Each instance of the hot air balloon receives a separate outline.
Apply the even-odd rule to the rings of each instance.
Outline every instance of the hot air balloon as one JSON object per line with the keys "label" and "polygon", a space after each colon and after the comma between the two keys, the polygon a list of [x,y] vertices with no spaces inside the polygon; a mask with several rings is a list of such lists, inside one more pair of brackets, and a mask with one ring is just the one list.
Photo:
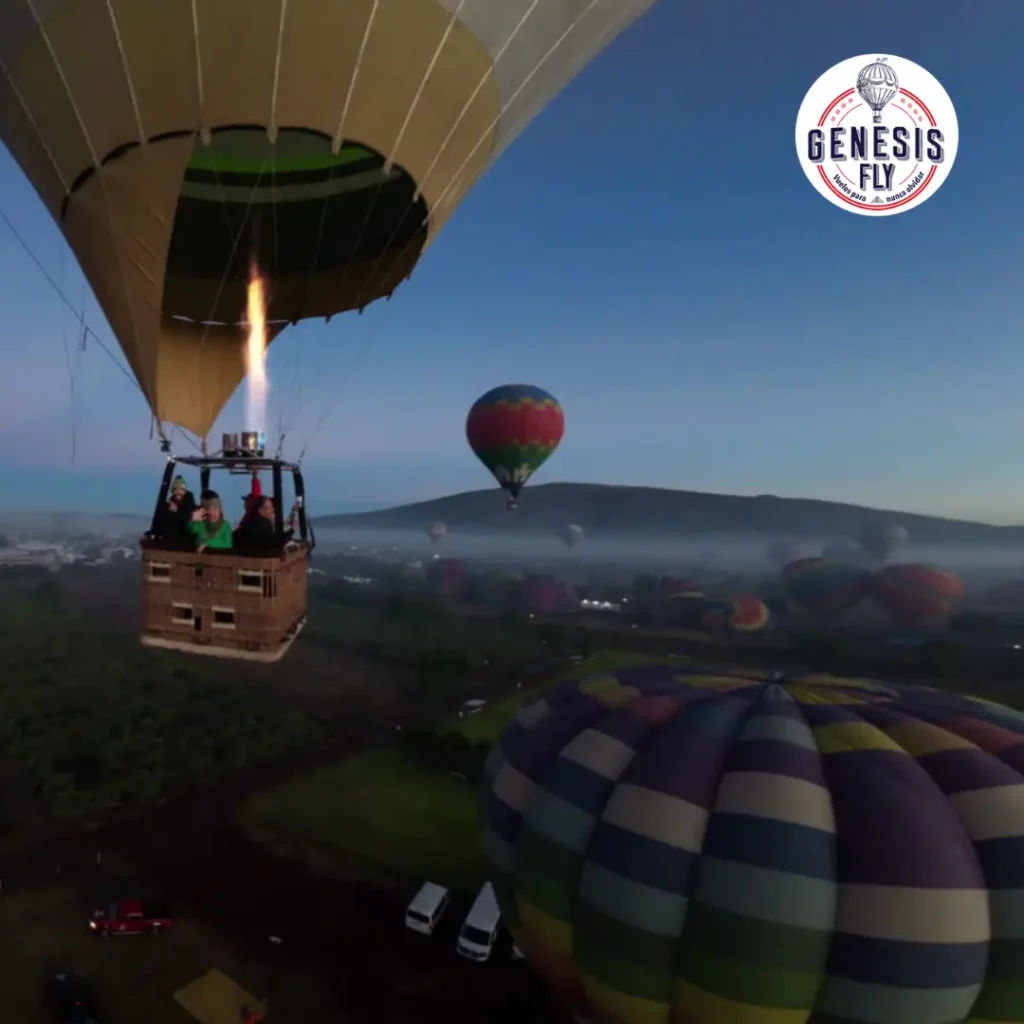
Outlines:
{"label": "hot air balloon", "polygon": [[717,632],[742,635],[763,632],[772,625],[773,617],[769,608],[760,598],[750,595],[740,595],[710,600],[701,617],[702,626],[710,632]]}
{"label": "hot air balloon", "polygon": [[964,590],[962,582],[954,575],[929,565],[911,564],[901,564],[886,567],[872,575],[869,586],[871,597],[898,625],[908,628],[934,628],[944,625],[949,619]]}
{"label": "hot air balloon", "polygon": [[833,622],[854,608],[866,595],[871,573],[861,565],[832,562],[822,558],[804,558],[785,566],[782,571],[783,583],[788,597],[822,624]]}
{"label": "hot air balloon", "polygon": [[769,561],[779,567],[796,561],[803,557],[802,551],[798,545],[790,541],[776,540],[768,545],[766,554]]}
{"label": "hot air balloon", "polygon": [[668,664],[622,670],[554,686],[517,715],[488,755],[481,792],[481,819],[495,893],[515,943],[577,1021],[681,1024],[854,1022],[938,1024],[956,1021],[1024,1022],[1024,994],[1017,951],[1024,925],[1019,893],[1024,890],[1024,715],[996,705],[940,691],[823,676],[710,675]]}
{"label": "hot air balloon", "polygon": [[446,525],[440,521],[434,521],[427,530],[427,534],[432,544],[436,546],[443,540],[447,533]]}
{"label": "hot air balloon", "polygon": [[[255,278],[264,283],[266,340],[273,342],[289,323],[359,310],[395,292],[480,176],[574,75],[655,1],[637,0],[626,5],[565,0],[484,0],[405,3],[373,0],[218,0],[214,3],[146,0],[45,4],[0,0],[0,137],[51,214],[81,267],[148,405],[166,452],[173,424],[204,439],[245,374],[249,287]],[[287,565],[267,567],[262,581],[249,573],[252,594],[271,594],[249,624],[233,610],[230,630],[217,620],[216,572],[201,577],[201,598],[179,617],[170,598],[177,557],[143,557],[147,597],[146,642],[208,653],[234,643],[250,657],[279,656],[305,623],[305,557],[312,542],[302,505],[299,514],[303,547],[294,549]],[[230,463],[206,458],[187,462],[207,472]],[[242,571],[235,555],[214,555],[225,570]],[[270,650],[256,637],[277,633]]]}
{"label": "hot air balloon", "polygon": [[559,531],[559,537],[567,547],[571,548],[575,547],[582,542],[585,536],[585,532],[583,528],[577,524],[568,524]]}
{"label": "hot air balloon", "polygon": [[897,524],[885,523],[869,523],[864,526],[859,537],[861,546],[868,552],[880,561],[884,561],[894,552],[908,541],[909,537],[908,531],[903,527]]}
{"label": "hot air balloon", "polygon": [[673,627],[692,630],[705,628],[702,618],[712,600],[707,594],[695,589],[686,590],[682,589],[664,596],[661,605],[661,617],[665,624]]}
{"label": "hot air balloon", "polygon": [[508,508],[515,508],[519,493],[529,478],[550,456],[561,441],[564,431],[564,412],[553,396],[538,387],[514,384],[497,387],[480,397],[473,405],[467,417],[466,434],[471,449],[509,495]]}
{"label": "hot air balloon", "polygon": [[859,72],[856,83],[856,91],[872,111],[874,124],[879,124],[881,120],[881,111],[897,94],[899,90],[898,78],[886,58],[881,58],[865,67]]}
{"label": "hot air balloon", "polygon": [[4,45],[0,135],[68,240],[158,421],[172,423],[204,437],[246,371],[239,327],[245,318],[251,263],[267,276],[271,334],[299,320],[360,309],[396,290],[482,173],[581,68],[655,1],[596,5],[575,0],[394,3],[257,0],[224,0],[196,5],[180,0],[116,0],[98,5],[38,5],[29,11],[23,0],[0,0]]}

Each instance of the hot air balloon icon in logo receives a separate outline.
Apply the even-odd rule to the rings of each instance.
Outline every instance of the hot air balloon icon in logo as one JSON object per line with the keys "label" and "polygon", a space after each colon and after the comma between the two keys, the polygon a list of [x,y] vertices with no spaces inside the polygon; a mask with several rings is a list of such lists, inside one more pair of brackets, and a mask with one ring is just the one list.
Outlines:
{"label": "hot air balloon icon in logo", "polygon": [[873,112],[873,122],[877,124],[881,123],[881,111],[899,92],[899,80],[891,66],[886,62],[886,58],[880,58],[862,69],[857,76],[856,91]]}

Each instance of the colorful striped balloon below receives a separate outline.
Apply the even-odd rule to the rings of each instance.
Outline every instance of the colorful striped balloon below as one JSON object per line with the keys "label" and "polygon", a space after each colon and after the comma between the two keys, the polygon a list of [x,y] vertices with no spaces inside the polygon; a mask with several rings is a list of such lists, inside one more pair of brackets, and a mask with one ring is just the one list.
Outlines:
{"label": "colorful striped balloon below", "polygon": [[946,624],[963,594],[963,585],[959,578],[952,574],[928,565],[914,564],[897,564],[885,568],[873,574],[869,586],[871,597],[894,622],[905,628],[935,628]]}
{"label": "colorful striped balloon below", "polygon": [[784,679],[701,674],[666,665],[635,668],[556,685],[517,715],[489,754],[481,797],[484,844],[502,911],[517,943],[576,1019],[609,1024],[1024,1024],[1024,715],[994,704],[935,690],[821,676]]}

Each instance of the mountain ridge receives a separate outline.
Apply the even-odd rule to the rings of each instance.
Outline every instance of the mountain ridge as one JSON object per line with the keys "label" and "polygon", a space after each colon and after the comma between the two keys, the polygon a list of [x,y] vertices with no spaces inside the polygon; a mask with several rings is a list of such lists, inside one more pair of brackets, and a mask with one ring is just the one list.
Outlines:
{"label": "mountain ridge", "polygon": [[578,483],[549,483],[524,490],[518,509],[510,513],[505,507],[504,495],[495,488],[463,492],[377,511],[314,517],[315,524],[322,527],[424,529],[434,520],[443,521],[449,528],[513,530],[519,532],[546,532],[575,522],[589,532],[618,532],[653,531],[659,535],[744,532],[855,537],[868,522],[898,522],[906,527],[916,541],[953,543],[1024,543],[1024,526],[1005,526],[807,498],[783,498],[771,495],[742,496],[649,487]]}

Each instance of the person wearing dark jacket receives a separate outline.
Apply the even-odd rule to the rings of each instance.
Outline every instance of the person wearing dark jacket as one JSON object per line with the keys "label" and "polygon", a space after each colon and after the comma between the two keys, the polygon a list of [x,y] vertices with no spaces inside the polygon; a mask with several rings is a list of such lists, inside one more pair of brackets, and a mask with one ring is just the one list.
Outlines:
{"label": "person wearing dark jacket", "polygon": [[278,537],[275,525],[275,506],[272,498],[264,496],[260,501],[255,514],[246,518],[236,531],[235,538],[235,545],[237,549],[251,552],[276,550],[292,540],[297,526],[297,507],[293,506],[288,526],[282,537]]}
{"label": "person wearing dark jacket", "polygon": [[162,539],[169,544],[176,544],[185,547],[192,547],[189,527],[194,513],[197,507],[196,502],[183,477],[177,475],[172,482],[169,495],[158,524],[158,531]]}

